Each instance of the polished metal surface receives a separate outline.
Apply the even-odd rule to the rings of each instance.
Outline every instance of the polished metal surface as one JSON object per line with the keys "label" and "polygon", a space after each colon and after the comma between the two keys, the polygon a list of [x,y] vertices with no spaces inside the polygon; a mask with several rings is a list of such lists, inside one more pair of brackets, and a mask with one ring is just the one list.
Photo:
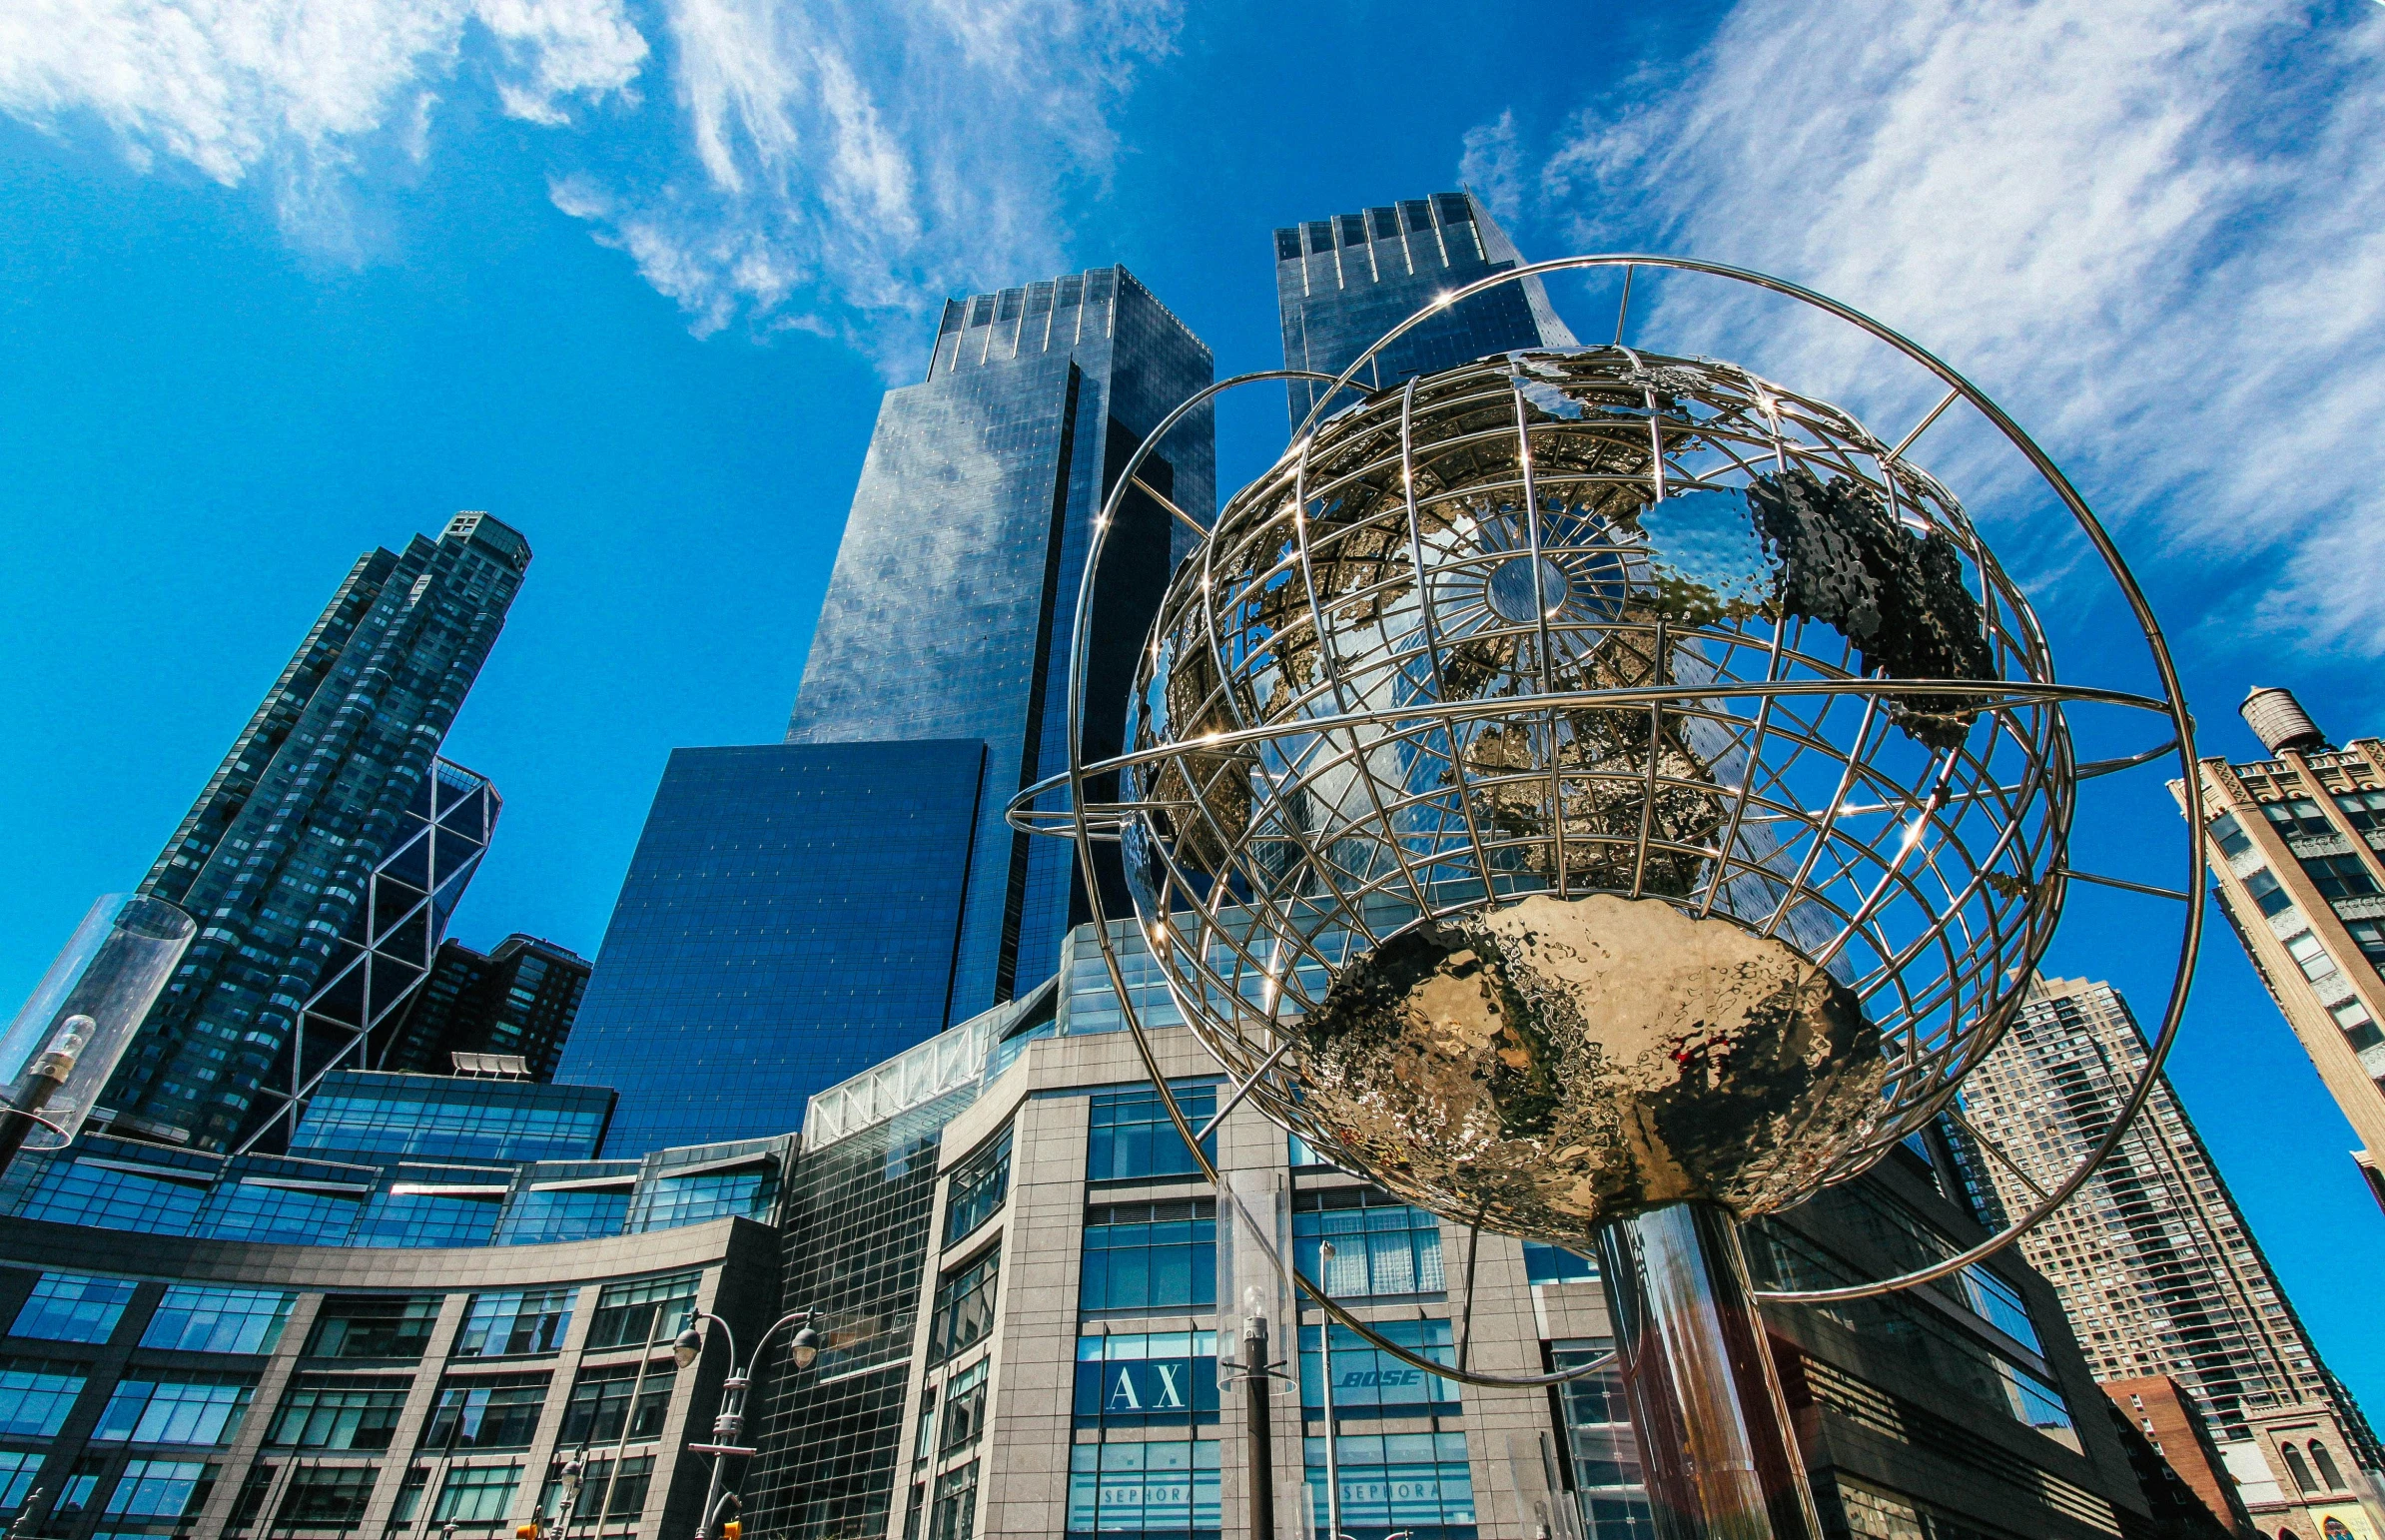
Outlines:
{"label": "polished metal surface", "polygon": [[1622,1375],[1659,1540],[1819,1540],[1822,1532],[1731,1216],[1709,1203],[1675,1203],[1612,1220],[1600,1230],[1598,1248]]}

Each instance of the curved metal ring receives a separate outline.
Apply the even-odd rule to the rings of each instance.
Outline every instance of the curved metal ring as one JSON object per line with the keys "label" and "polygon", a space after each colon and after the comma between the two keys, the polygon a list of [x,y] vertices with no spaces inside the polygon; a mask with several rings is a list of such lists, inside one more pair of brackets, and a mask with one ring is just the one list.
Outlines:
{"label": "curved metal ring", "polygon": [[[2058,466],[1991,398],[1928,350],[1853,308],[1783,279],[1723,264],[1642,254],[1577,256],[1513,268],[1453,291],[1383,335],[1333,380],[1294,434],[1299,454],[1325,406],[1383,349],[1437,312],[1487,289],[1556,271],[1641,265],[1718,277],[1784,296],[1845,322],[1916,362],[1979,411],[2029,461],[2100,555],[2144,635],[2172,724],[2189,840],[2182,892],[2188,896],[2179,952],[2158,1033],[2153,1037],[2145,1067],[2110,1129],[2066,1179],[2029,1212],[1986,1240],[1935,1264],[1871,1282],[1831,1289],[1758,1291],[1758,1297],[1778,1302],[1819,1302],[1876,1296],[1936,1280],[1993,1254],[2039,1223],[2078,1190],[2124,1138],[2152,1092],[2180,1029],[2202,931],[2202,906],[2193,900],[2207,871],[2202,839],[2203,795],[2194,748],[2194,727],[2166,641],[2148,602],[2106,530]],[[1132,455],[1104,509],[1088,554],[1073,630],[1068,727],[1070,818],[1095,918],[1096,935],[1128,1025],[1174,1125],[1211,1181],[1217,1177],[1163,1077],[1130,996],[1102,906],[1093,858],[1094,831],[1084,787],[1091,770],[1082,759],[1086,652],[1093,588],[1108,530],[1136,471],[1164,435],[1192,407],[1225,389],[1260,381],[1322,378],[1310,371],[1271,371],[1239,376],[1206,387],[1174,410]],[[1409,1365],[1478,1385],[1546,1384],[1571,1375],[1486,1378],[1426,1362],[1378,1337],[1296,1270],[1295,1278],[1326,1313]],[[2152,697],[2133,696],[2128,703],[2152,705]],[[1922,425],[1942,414],[1944,401]]]}
{"label": "curved metal ring", "polygon": [[53,1146],[35,1146],[25,1147],[25,1154],[50,1154],[67,1148],[74,1142],[72,1133],[54,1121],[39,1114],[0,1103],[0,1116],[15,1116],[24,1118],[59,1136],[60,1144]]}

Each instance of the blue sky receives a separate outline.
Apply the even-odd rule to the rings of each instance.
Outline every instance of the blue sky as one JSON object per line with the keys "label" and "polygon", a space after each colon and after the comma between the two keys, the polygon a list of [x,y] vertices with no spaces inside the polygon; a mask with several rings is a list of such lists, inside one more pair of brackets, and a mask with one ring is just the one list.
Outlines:
{"label": "blue sky", "polygon": [[[1213,347],[1225,372],[1276,363],[1269,229],[1470,180],[1530,254],[1661,249],[1748,263],[1838,294],[1948,355],[2040,435],[2113,525],[2170,630],[2211,752],[2252,752],[2232,708],[2250,683],[2291,683],[2338,738],[2379,731],[2385,465],[2385,5],[2043,0],[2031,5],[1479,7],[1028,0],[900,6],[752,0],[259,0],[200,20],[161,0],[34,5],[0,22],[0,995],[18,1000],[95,893],[132,886],[354,556],[478,506],[521,526],[538,552],[526,589],[447,747],[506,793],[499,839],[455,925],[478,945],[523,928],[593,953],[663,757],[673,745],[774,740],[782,727],[881,389],[918,370],[943,297],[1122,260]],[[2208,944],[2173,1077],[2333,1366],[2385,1413],[2385,1336],[2370,1328],[2385,1227],[2345,1157],[2351,1137],[2223,929]],[[1975,428],[1950,419],[1915,453],[1961,489],[2038,600],[2066,674],[2127,676],[2126,637],[2077,542]],[[1673,283],[1634,299],[1636,341],[1738,357],[1901,432],[1927,401],[1914,378],[1774,310]],[[2152,912],[2082,901],[2049,960],[2053,972],[2112,978],[2151,1014],[2166,966]],[[2180,832],[2158,774],[2106,785],[2080,859],[2132,860]],[[1256,393],[1221,413],[1221,483],[1236,484],[1280,446],[1280,398]],[[1611,316],[1611,291],[1559,286],[1579,317]]]}

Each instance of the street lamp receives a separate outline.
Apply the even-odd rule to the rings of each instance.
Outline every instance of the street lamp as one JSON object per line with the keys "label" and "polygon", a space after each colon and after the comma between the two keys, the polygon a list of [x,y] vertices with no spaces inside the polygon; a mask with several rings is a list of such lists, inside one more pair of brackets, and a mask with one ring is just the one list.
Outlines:
{"label": "street lamp", "polygon": [[714,1443],[687,1445],[691,1451],[715,1456],[696,1540],[720,1540],[716,1532],[722,1506],[737,1501],[735,1494],[722,1492],[727,1458],[750,1456],[758,1451],[737,1442],[743,1427],[743,1407],[754,1369],[760,1365],[772,1336],[792,1322],[799,1325],[790,1343],[790,1361],[797,1370],[808,1368],[817,1358],[823,1339],[813,1323],[817,1312],[797,1309],[786,1314],[766,1329],[743,1370],[737,1368],[733,1331],[725,1320],[707,1311],[693,1311],[688,1327],[674,1340],[672,1352],[681,1368],[692,1368],[699,1360],[710,1336],[697,1325],[706,1321],[719,1328],[730,1356],[731,1376],[723,1383],[721,1408],[714,1425]]}

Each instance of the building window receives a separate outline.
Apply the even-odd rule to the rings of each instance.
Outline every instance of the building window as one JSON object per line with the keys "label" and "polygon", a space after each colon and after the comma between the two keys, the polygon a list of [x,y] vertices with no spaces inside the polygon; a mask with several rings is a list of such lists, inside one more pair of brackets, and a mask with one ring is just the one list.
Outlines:
{"label": "building window", "polygon": [[2225,858],[2233,859],[2251,848],[2251,841],[2234,814],[2223,812],[2208,823],[2209,832]]}
{"label": "building window", "polygon": [[0,1450],[0,1515],[13,1516],[23,1503],[45,1458],[44,1452]]}
{"label": "building window", "polygon": [[585,1349],[590,1350],[670,1340],[691,1324],[702,1274],[691,1272],[662,1278],[606,1285],[599,1294]]}
{"label": "building window", "polygon": [[350,1243],[358,1246],[401,1248],[483,1246],[490,1242],[502,1203],[502,1194],[477,1195],[385,1191],[374,1195]]}
{"label": "building window", "polygon": [[947,1472],[937,1478],[930,1527],[930,1540],[970,1540],[975,1532],[975,1516],[979,1463],[972,1461],[959,1469]]}
{"label": "building window", "polygon": [[[292,1471],[271,1525],[275,1529],[302,1527],[352,1529],[361,1523],[379,1471],[376,1465],[312,1465],[300,1463]],[[255,1493],[259,1506],[265,1501],[273,1473],[272,1467],[260,1466],[251,1484],[264,1477],[265,1485]],[[236,1514],[235,1528],[241,1523]]]}
{"label": "building window", "polygon": [[389,1448],[406,1397],[408,1382],[403,1378],[318,1375],[303,1375],[286,1395],[265,1440],[269,1446],[331,1451],[377,1451]]}
{"label": "building window", "polygon": [[2289,1441],[2281,1443],[2280,1447],[2291,1474],[2300,1492],[2305,1495],[2315,1494],[2318,1490],[2315,1478],[2299,1447]]}
{"label": "building window", "polygon": [[246,1376],[197,1375],[153,1378],[126,1377],[117,1383],[90,1437],[95,1442],[214,1445],[226,1443],[235,1435],[254,1389],[254,1380]]}
{"label": "building window", "polygon": [[2245,875],[2244,881],[2247,891],[2263,915],[2273,917],[2292,907],[2292,900],[2268,869],[2262,866]]}
{"label": "building window", "polygon": [[[1556,1390],[1575,1486],[1590,1540],[1644,1540],[1655,1532],[1619,1370],[1612,1366],[1559,1384]],[[1550,1369],[1570,1369],[1607,1354],[1613,1343],[1603,1338],[1551,1343]]]}
{"label": "building window", "polygon": [[2365,834],[2385,830],[2385,791],[2369,790],[2334,796],[2334,801],[2352,827]]}
{"label": "building window", "polygon": [[270,1355],[278,1344],[296,1298],[288,1292],[177,1285],[169,1288],[143,1333],[141,1346],[174,1350]]}
{"label": "building window", "polygon": [[441,1302],[439,1295],[327,1296],[322,1306],[306,1349],[306,1357],[419,1358],[426,1349]]}
{"label": "building window", "polygon": [[[1200,1175],[1200,1168],[1169,1118],[1165,1103],[1156,1089],[1147,1087],[1138,1090],[1098,1093],[1090,1097],[1089,1181],[1143,1180]],[[1178,1102],[1187,1120],[1197,1130],[1214,1114],[1215,1094],[1213,1086],[1175,1088]],[[1214,1137],[1203,1142],[1203,1153],[1214,1158]]]}
{"label": "building window", "polygon": [[[1334,1297],[1402,1295],[1445,1290],[1441,1235],[1437,1222],[1428,1214],[1369,1186],[1303,1190],[1294,1194],[1293,1235],[1298,1267]],[[1322,1242],[1331,1241],[1334,1255],[1322,1257]]]}
{"label": "building window", "polygon": [[1960,1274],[1965,1300],[1973,1312],[2031,1350],[2042,1353],[2042,1348],[2024,1300],[2016,1288],[1984,1266],[1974,1264]]}
{"label": "building window", "polygon": [[983,1433],[989,1392],[988,1361],[982,1358],[954,1376],[944,1387],[945,1411],[942,1442],[937,1451],[939,1458],[976,1443]]}
{"label": "building window", "polygon": [[[1351,1532],[1407,1530],[1416,1540],[1455,1539],[1459,1531],[1471,1535],[1475,1517],[1464,1433],[1452,1432],[1391,1435],[1343,1435],[1336,1441],[1343,1527]],[[1324,1440],[1320,1437],[1304,1439],[1305,1467],[1318,1527],[1323,1527],[1326,1511]]]}
{"label": "building window", "polygon": [[2344,1484],[2340,1472],[2325,1444],[2313,1439],[2310,1444],[2310,1454],[2326,1491],[2344,1490]]}
{"label": "building window", "polygon": [[86,1454],[77,1459],[50,1510],[50,1527],[70,1527],[84,1512],[91,1502],[100,1479],[111,1461],[104,1455]]}
{"label": "building window", "polygon": [[2343,921],[2347,931],[2364,956],[2381,974],[2385,974],[2385,925],[2375,920],[2355,920]]}
{"label": "building window", "polygon": [[42,1438],[55,1437],[86,1381],[80,1366],[37,1359],[0,1358],[0,1434]]}
{"label": "building window", "polygon": [[250,1179],[220,1183],[210,1194],[193,1232],[206,1237],[307,1245],[340,1245],[348,1243],[364,1204],[363,1195],[268,1185]]}
{"label": "building window", "polygon": [[137,1287],[131,1280],[71,1273],[45,1272],[39,1277],[31,1293],[8,1329],[10,1335],[83,1343],[106,1343]]}
{"label": "building window", "polygon": [[1076,1444],[1071,1451],[1068,1532],[1072,1534],[1139,1534],[1151,1537],[1215,1536],[1221,1529],[1218,1444],[1214,1439]]}
{"label": "building window", "polygon": [[2379,888],[2362,860],[2355,854],[2301,856],[2300,864],[2318,892],[2331,902],[2377,895]]}
{"label": "building window", "polygon": [[992,1329],[1000,1260],[999,1249],[993,1249],[967,1265],[945,1275],[938,1284],[931,1327],[928,1355],[929,1363],[941,1362],[987,1336]]}
{"label": "building window", "polygon": [[1096,1204],[1089,1210],[1085,1229],[1080,1309],[1090,1311],[1158,1312],[1212,1309],[1215,1291],[1215,1204],[1210,1198]]}
{"label": "building window", "polygon": [[1218,1410],[1214,1332],[1085,1334],[1079,1338],[1075,1386],[1075,1420],[1079,1427],[1181,1425],[1216,1421]]}
{"label": "building window", "polygon": [[949,1246],[968,1236],[1000,1211],[1007,1197],[1013,1142],[1012,1132],[1007,1129],[997,1141],[969,1157],[951,1176],[948,1193],[945,1244]]}
{"label": "building window", "polygon": [[480,1376],[442,1384],[420,1440],[420,1448],[433,1449],[507,1450],[529,1448],[544,1401],[549,1376],[542,1374]]}
{"label": "building window", "polygon": [[[1413,1367],[1372,1346],[1348,1328],[1335,1323],[1332,1328],[1334,1412],[1337,1418],[1371,1418],[1426,1415],[1455,1416],[1460,1410],[1456,1383]],[[1388,1340],[1434,1362],[1453,1363],[1450,1323],[1439,1319],[1408,1319],[1377,1322],[1373,1327]],[[1300,1381],[1303,1406],[1320,1417],[1323,1410],[1324,1380],[1319,1327],[1308,1324],[1300,1328]]]}
{"label": "building window", "polygon": [[432,1522],[465,1525],[491,1525],[503,1522],[519,1483],[523,1466],[515,1464],[499,1466],[467,1466],[449,1470],[432,1511]]}
{"label": "building window", "polygon": [[118,1479],[105,1511],[105,1517],[174,1522],[196,1514],[213,1488],[218,1467],[210,1463],[137,1459],[128,1462]]}
{"label": "building window", "polygon": [[519,1290],[473,1294],[452,1355],[459,1357],[552,1353],[560,1348],[567,1334],[575,1289]]}
{"label": "building window", "polygon": [[2307,796],[2262,805],[2262,812],[2286,837],[2309,839],[2333,837],[2337,832],[2317,802]]}
{"label": "building window", "polygon": [[54,1158],[36,1167],[31,1189],[14,1210],[19,1217],[95,1227],[176,1235],[190,1233],[208,1191],[207,1178],[194,1172],[190,1181],[154,1177],[67,1158]]}
{"label": "building window", "polygon": [[2310,930],[2305,929],[2285,939],[2284,946],[2308,981],[2317,983],[2338,973],[2337,967]]}
{"label": "building window", "polygon": [[1597,1264],[1584,1255],[1565,1248],[1533,1241],[1523,1241],[1522,1245],[1528,1282],[1535,1284],[1594,1281],[1600,1276]]}
{"label": "building window", "polygon": [[2385,1041],[2385,1033],[2381,1033],[2362,1004],[2356,1000],[2346,1000],[2328,1008],[2330,1014],[2355,1052],[2363,1051]]}
{"label": "building window", "polygon": [[495,1245],[543,1243],[616,1235],[622,1232],[632,1192],[626,1185],[616,1189],[518,1190],[507,1204],[495,1235]]}
{"label": "building window", "polygon": [[[581,1521],[593,1526],[600,1522],[636,1522],[645,1505],[653,1472],[654,1455],[629,1456],[620,1461],[620,1475],[617,1487],[612,1483],[613,1459],[607,1454],[588,1458],[583,1473],[583,1484],[574,1507],[574,1530]],[[563,1489],[559,1476],[546,1480],[540,1496],[540,1515],[550,1521],[559,1518]]]}
{"label": "building window", "polygon": [[638,1364],[619,1364],[582,1370],[573,1385],[564,1413],[560,1442],[565,1445],[621,1439],[627,1422],[627,1436],[635,1441],[660,1437],[674,1384],[675,1366],[667,1360],[647,1365],[641,1385]]}

